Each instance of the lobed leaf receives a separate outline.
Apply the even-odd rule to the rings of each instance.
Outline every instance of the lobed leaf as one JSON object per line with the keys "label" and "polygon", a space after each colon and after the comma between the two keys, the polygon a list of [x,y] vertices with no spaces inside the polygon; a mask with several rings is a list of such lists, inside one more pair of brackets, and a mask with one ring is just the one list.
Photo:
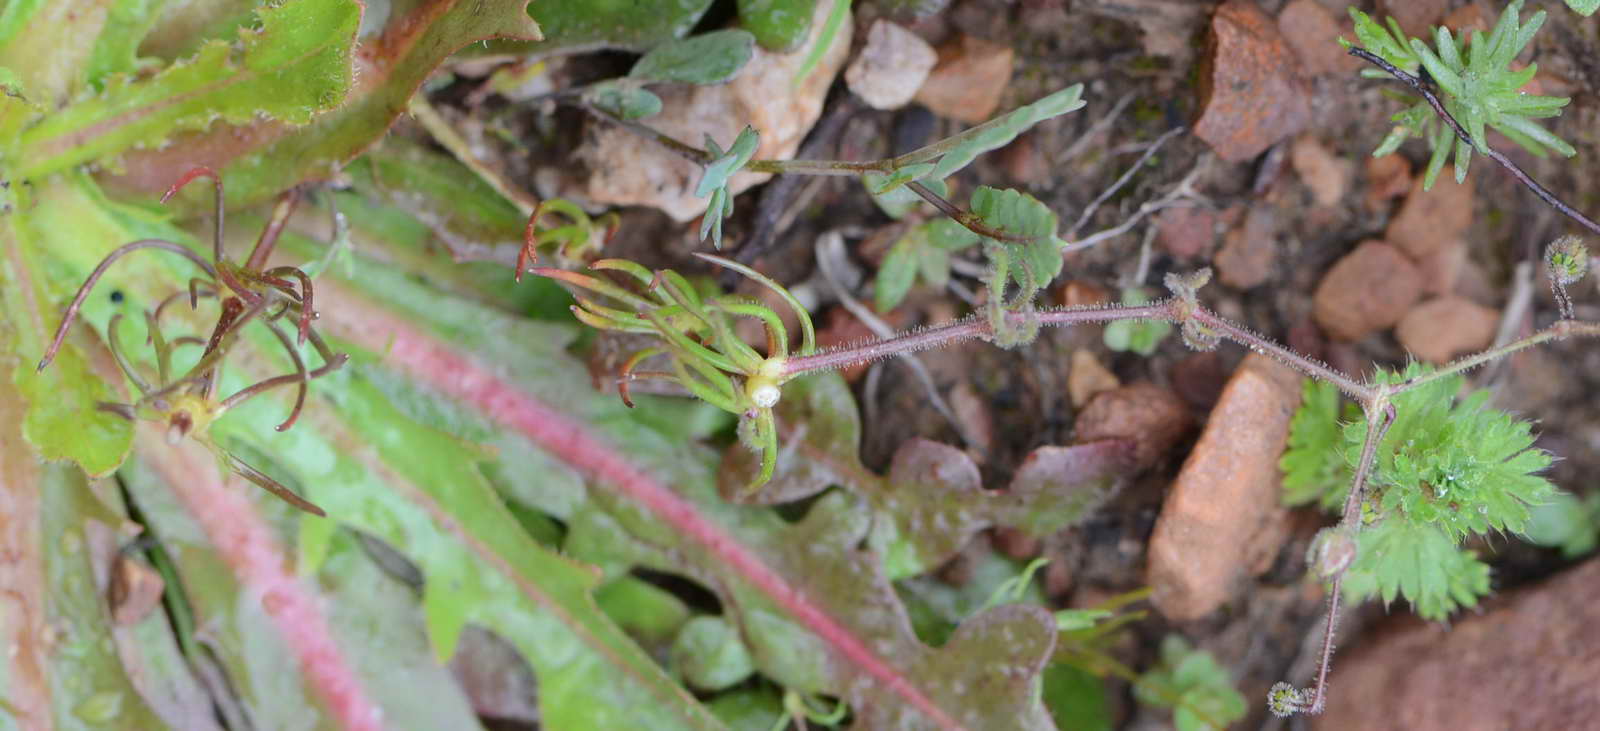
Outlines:
{"label": "lobed leaf", "polygon": [[157,147],[180,130],[203,130],[219,120],[237,126],[269,118],[288,125],[305,125],[317,114],[332,109],[344,100],[353,80],[352,53],[363,7],[353,0],[292,0],[259,10],[260,29],[243,30],[238,44],[215,41],[204,44],[196,55],[145,79],[124,75],[109,80],[103,91],[78,101],[24,131],[16,149],[18,178],[38,178],[82,163],[100,161],[133,147]]}
{"label": "lobed leaf", "polygon": [[[301,182],[331,178],[346,164],[377,141],[407,108],[411,95],[446,57],[470,43],[495,38],[538,38],[540,32],[521,2],[497,2],[490,0],[442,0],[395,10],[381,27],[365,35],[358,52],[362,66],[361,83],[336,110],[318,116],[310,123],[296,128],[279,121],[254,121],[239,125],[221,124],[166,149],[130,153],[124,157],[127,173],[113,181],[122,192],[152,199],[197,162],[207,163],[225,177],[230,205],[258,202]],[[210,199],[197,191],[175,199],[196,210],[206,210]],[[198,161],[194,150],[207,151]]]}
{"label": "lobed leaf", "polygon": [[1421,618],[1441,622],[1459,608],[1475,606],[1479,598],[1489,593],[1489,568],[1472,553],[1458,548],[1455,540],[1438,528],[1415,524],[1391,517],[1364,528],[1357,536],[1359,547],[1356,559],[1344,576],[1343,584],[1347,603],[1355,604],[1377,596],[1387,603],[1404,596]]}

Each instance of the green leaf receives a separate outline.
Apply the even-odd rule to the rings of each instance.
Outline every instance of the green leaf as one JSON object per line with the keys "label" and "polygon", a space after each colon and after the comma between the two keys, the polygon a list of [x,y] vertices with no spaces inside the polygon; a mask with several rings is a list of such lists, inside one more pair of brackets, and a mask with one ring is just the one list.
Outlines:
{"label": "green leaf", "polygon": [[654,48],[637,62],[629,73],[629,77],[649,82],[674,82],[706,85],[722,83],[732,79],[749,61],[753,54],[755,39],[748,31],[732,29],[701,34],[683,40],[669,41]]}
{"label": "green leaf", "polygon": [[[436,152],[405,137],[391,135],[351,167],[352,178],[389,203],[393,210],[404,211],[424,224],[458,259],[492,258],[495,253],[521,250],[527,217],[513,204],[464,165],[447,155]],[[367,224],[366,217],[341,208],[359,227]]]}
{"label": "green leaf", "polygon": [[1075,84],[1066,88],[935,144],[904,156],[910,162],[920,162],[937,157],[938,165],[930,176],[939,179],[946,178],[965,167],[980,154],[1009,144],[1016,136],[1042,121],[1082,108],[1085,104],[1081,97],[1083,84]]}
{"label": "green leaf", "polygon": [[85,73],[90,84],[98,86],[109,74],[132,72],[138,70],[137,52],[140,44],[162,16],[162,12],[168,0],[118,0],[108,9],[105,27],[94,45]]}
{"label": "green leaf", "polygon": [[700,616],[692,619],[681,628],[671,648],[671,664],[693,688],[708,691],[723,690],[741,682],[753,673],[753,664],[748,650],[735,629],[723,618],[712,616]]}
{"label": "green leaf", "polygon": [[[1172,331],[1172,325],[1164,321],[1119,320],[1106,325],[1103,334],[1103,341],[1108,348],[1120,352],[1133,352],[1146,357],[1154,353],[1161,343]],[[1143,305],[1149,301],[1149,297],[1142,288],[1133,287],[1122,290],[1121,301],[1124,305]]]}
{"label": "green leaf", "polygon": [[1359,418],[1359,409],[1353,405],[1340,406],[1340,392],[1331,384],[1306,378],[1303,385],[1302,401],[1293,418],[1287,447],[1278,464],[1283,473],[1284,505],[1295,506],[1317,501],[1322,509],[1332,511],[1339,507],[1353,477],[1353,468],[1345,459],[1344,432],[1341,422]]}
{"label": "green leaf", "polygon": [[1398,597],[1404,597],[1420,617],[1441,622],[1459,608],[1475,606],[1479,598],[1490,592],[1489,567],[1478,560],[1472,552],[1459,549],[1453,539],[1442,530],[1390,517],[1363,529],[1358,535],[1358,552],[1356,560],[1345,574],[1343,584],[1347,603],[1355,604],[1376,596],[1388,604]]}
{"label": "green leaf", "polygon": [[[1378,153],[1388,154],[1409,136],[1425,137],[1433,151],[1424,176],[1424,189],[1430,189],[1452,147],[1456,152],[1455,169],[1458,182],[1465,179],[1474,150],[1488,154],[1485,126],[1492,127],[1534,154],[1543,156],[1547,147],[1570,157],[1575,149],[1532,120],[1557,115],[1570,99],[1529,95],[1519,90],[1534,77],[1535,65],[1512,71],[1508,66],[1531,41],[1546,17],[1543,11],[1536,12],[1523,24],[1520,19],[1521,1],[1509,3],[1489,36],[1477,31],[1463,53],[1465,37],[1457,38],[1446,28],[1435,28],[1433,48],[1420,39],[1407,38],[1391,17],[1387,31],[1354,8],[1350,9],[1361,45],[1402,69],[1415,74],[1420,63],[1439,87],[1441,100],[1449,113],[1464,127],[1472,144],[1456,139],[1452,131],[1434,116],[1429,103],[1401,96],[1410,107],[1393,117],[1397,126],[1378,147]],[[1369,68],[1380,79],[1383,73]]]}
{"label": "green leaf", "polygon": [[706,140],[706,146],[713,156],[713,161],[706,165],[696,189],[696,197],[706,197],[711,195],[713,191],[726,188],[729,178],[743,167],[753,155],[759,144],[759,133],[752,127],[746,124],[725,153],[709,135]]}
{"label": "green leaf", "polygon": [[719,694],[708,703],[708,709],[733,731],[771,731],[786,719],[782,698],[776,689],[766,686],[754,688],[746,687]]}
{"label": "green leaf", "polygon": [[73,104],[25,131],[18,145],[18,178],[36,178],[82,163],[102,160],[133,147],[157,147],[177,131],[204,129],[219,120],[236,126],[269,117],[291,125],[305,125],[318,113],[332,109],[343,101],[354,77],[350,58],[363,7],[351,0],[293,0],[260,9],[260,29],[242,31],[239,46],[219,41],[207,42],[196,55],[148,78],[120,77],[109,80],[103,92]]}
{"label": "green leaf", "polygon": [[1525,539],[1537,545],[1559,549],[1565,558],[1575,558],[1593,551],[1600,540],[1600,493],[1592,493],[1584,501],[1567,492],[1560,492],[1551,501],[1533,508],[1531,518],[1524,531]]}
{"label": "green leaf", "polygon": [[1234,688],[1231,677],[1208,652],[1194,648],[1179,635],[1171,634],[1162,640],[1161,663],[1140,677],[1135,687],[1135,696],[1143,703],[1155,706],[1174,708],[1174,725],[1182,731],[1220,731],[1246,715],[1248,708],[1244,699]]}
{"label": "green leaf", "polygon": [[1083,669],[1057,662],[1046,667],[1043,677],[1043,698],[1058,728],[1079,731],[1113,731],[1114,725],[1104,681]]}
{"label": "green leaf", "polygon": [[679,634],[679,630],[690,618],[690,612],[684,602],[671,592],[631,576],[623,576],[602,586],[595,594],[596,603],[610,618],[642,643],[664,646]]}
{"label": "green leaf", "polygon": [[[396,5],[381,28],[363,34],[364,64],[360,83],[337,109],[318,115],[310,124],[285,130],[278,122],[252,122],[240,125],[220,124],[181,145],[139,153],[138,175],[119,181],[125,192],[155,198],[194,164],[193,149],[206,149],[227,182],[228,201],[233,205],[258,202],[306,180],[332,178],[352,159],[372,145],[408,107],[410,97],[447,56],[470,43],[492,38],[538,38],[540,33],[521,2],[488,2],[484,0],[440,0],[424,5]],[[175,199],[194,212],[209,211],[210,193],[192,185],[191,190]]]}
{"label": "green leaf", "polygon": [[586,103],[624,120],[633,120],[651,117],[661,112],[662,100],[655,94],[634,81],[623,79],[616,79],[599,83],[585,89],[582,96]]}
{"label": "green leaf", "polygon": [[529,8],[536,14],[544,39],[535,42],[490,41],[482,51],[487,54],[543,57],[586,50],[613,49],[641,52],[683,36],[691,30],[711,5],[710,0],[537,0],[537,4]]}
{"label": "green leaf", "polygon": [[794,51],[805,41],[811,28],[815,0],[738,0],[738,14],[741,26],[753,34],[755,39],[767,50],[782,53]]}
{"label": "green leaf", "polygon": [[1600,0],[1566,0],[1567,5],[1574,11],[1586,17],[1594,14],[1600,7]]}
{"label": "green leaf", "polygon": [[886,313],[898,306],[910,289],[915,280],[918,271],[917,250],[917,241],[909,234],[896,242],[885,256],[874,280],[874,299],[877,312]]}

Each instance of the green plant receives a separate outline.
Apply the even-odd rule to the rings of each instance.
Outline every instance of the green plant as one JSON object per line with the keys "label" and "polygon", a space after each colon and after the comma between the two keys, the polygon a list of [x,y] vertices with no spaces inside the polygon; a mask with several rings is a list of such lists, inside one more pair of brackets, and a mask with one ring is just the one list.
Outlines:
{"label": "green plant", "polygon": [[[1368,484],[1353,562],[1349,562],[1344,587],[1352,604],[1379,595],[1386,603],[1403,596],[1424,619],[1442,620],[1462,606],[1471,606],[1489,590],[1488,567],[1458,545],[1470,537],[1495,532],[1522,533],[1530,524],[1532,509],[1554,498],[1556,489],[1536,473],[1550,465],[1550,455],[1533,448],[1530,424],[1484,406],[1487,390],[1457,400],[1464,379],[1454,375],[1393,397],[1396,416],[1379,446]],[[1286,505],[1316,502],[1329,511],[1344,503],[1368,428],[1364,419],[1354,419],[1338,430],[1329,427],[1355,414],[1340,410],[1337,391],[1326,384],[1307,383],[1305,402],[1295,416],[1289,447],[1282,458]],[[1310,562],[1329,577],[1349,561],[1344,535],[1334,529],[1314,546]],[[1381,375],[1378,382],[1396,384],[1427,374],[1431,369],[1414,364],[1401,373]]]}
{"label": "green plant", "polygon": [[[1430,189],[1453,147],[1455,152],[1455,180],[1464,181],[1474,150],[1487,155],[1486,126],[1494,128],[1534,154],[1543,157],[1548,149],[1569,157],[1576,153],[1573,147],[1532,120],[1557,116],[1569,98],[1531,95],[1519,91],[1536,75],[1537,63],[1514,70],[1511,65],[1546,20],[1545,11],[1538,11],[1524,24],[1520,20],[1521,0],[1514,0],[1505,9],[1490,34],[1474,31],[1469,44],[1466,37],[1457,38],[1443,26],[1434,30],[1435,49],[1419,39],[1407,37],[1391,18],[1387,29],[1353,7],[1349,11],[1355,22],[1355,32],[1360,45],[1396,68],[1414,75],[1422,67],[1440,90],[1444,108],[1467,129],[1468,138],[1457,139],[1452,128],[1434,113],[1428,100],[1401,97],[1409,106],[1392,117],[1397,125],[1373,153],[1374,157],[1391,153],[1408,137],[1425,137],[1433,151],[1425,172],[1424,187]],[[1367,73],[1381,75],[1383,71],[1373,70]],[[1348,49],[1352,44],[1340,39]]]}
{"label": "green plant", "polygon": [[1592,552],[1600,542],[1600,493],[1592,493],[1581,499],[1568,492],[1558,492],[1547,502],[1533,508],[1531,518],[1524,530],[1525,539],[1537,545],[1559,549],[1564,557],[1575,558]]}
{"label": "green plant", "polygon": [[[1321,534],[1309,559],[1330,585],[1330,605],[1317,683],[1312,689],[1275,688],[1270,700],[1276,712],[1318,711],[1323,707],[1340,598],[1347,587],[1353,596],[1409,597],[1424,616],[1439,617],[1487,592],[1487,568],[1457,546],[1469,534],[1525,528],[1530,508],[1552,496],[1547,482],[1531,474],[1547,464],[1548,456],[1530,448],[1529,425],[1482,407],[1481,397],[1454,403],[1462,371],[1557,338],[1600,335],[1600,325],[1574,320],[1565,288],[1586,272],[1587,254],[1574,240],[1552,243],[1547,260],[1563,319],[1531,336],[1431,371],[1413,369],[1361,382],[1218,317],[1199,304],[1198,291],[1209,281],[1209,270],[1165,278],[1172,297],[1158,302],[1052,310],[1035,309],[1033,296],[1057,272],[1068,244],[1055,237],[1056,214],[1023,192],[977,188],[966,211],[946,200],[945,176],[1040,120],[1076,106],[1076,87],[909,155],[866,163],[822,160],[745,162],[743,169],[774,173],[859,174],[885,211],[898,216],[918,197],[979,238],[990,263],[986,312],[962,322],[828,351],[773,358],[769,332],[769,357],[751,352],[742,364],[684,342],[669,348],[680,383],[696,394],[707,389],[684,375],[693,370],[730,380],[711,401],[761,422],[761,468],[750,484],[758,487],[775,473],[776,419],[736,401],[739,381],[773,387],[772,400],[799,375],[980,337],[1007,346],[1029,341],[1040,327],[1112,322],[1115,342],[1149,349],[1160,333],[1133,338],[1135,322],[1178,325],[1189,348],[1209,351],[1226,338],[1271,356],[1327,385],[1311,395],[1319,410],[1298,420],[1296,444],[1285,464],[1296,499],[1340,506],[1340,525]],[[1458,139],[1458,172],[1463,174],[1472,150],[1487,155],[1560,211],[1600,233],[1600,228],[1560,202],[1483,140],[1483,126],[1504,128],[1557,149],[1545,131],[1527,132],[1527,117],[1552,115],[1564,101],[1518,97],[1513,90],[1528,78],[1503,70],[1542,23],[1542,14],[1523,27],[1514,2],[1491,35],[1477,34],[1467,49],[1442,33],[1438,53],[1358,16],[1359,36],[1379,53],[1356,47],[1349,50],[1410,84],[1424,99],[1410,111],[1397,143],[1431,111],[1436,117],[1434,175],[1442,164],[1450,133]],[[941,262],[912,237],[901,242],[879,274],[879,295],[888,304],[899,298],[925,260],[935,282],[943,273]],[[606,327],[654,330],[669,343],[682,337],[683,325],[640,313],[632,324],[614,316]],[[705,166],[729,157],[685,145],[639,125],[628,127]],[[1434,70],[1450,95],[1444,101],[1401,65]],[[1334,427],[1340,416],[1335,390],[1351,398],[1361,419],[1343,429]],[[593,291],[599,288],[572,275],[546,272]],[[695,337],[727,350],[727,338],[710,334]],[[771,322],[778,316],[760,308],[742,313]],[[669,274],[640,272],[632,277],[659,283]],[[1341,445],[1335,458],[1324,448],[1335,440]],[[645,304],[650,309],[679,306],[663,301]]]}
{"label": "green plant", "polygon": [[1172,707],[1174,711],[1174,724],[1179,731],[1217,731],[1244,717],[1247,710],[1245,699],[1234,689],[1232,680],[1226,670],[1217,664],[1211,654],[1193,647],[1180,635],[1172,634],[1162,640],[1160,664],[1143,675],[1135,688],[1135,695],[1141,702],[1158,707]]}
{"label": "green plant", "polygon": [[[309,382],[343,367],[349,356],[335,353],[310,324],[317,318],[311,276],[295,266],[264,267],[300,195],[296,188],[286,192],[244,264],[234,264],[224,253],[223,182],[210,168],[197,167],[174,183],[163,198],[163,202],[197,177],[213,178],[215,198],[213,258],[209,263],[181,244],[161,239],[142,239],[116,248],[92,270],[70,303],[35,370],[43,371],[57,355],[85,300],[111,265],[127,254],[143,250],[162,250],[185,257],[207,276],[189,279],[187,291],[175,292],[144,313],[147,341],[154,351],[156,379],[148,379],[125,354],[119,332],[122,314],[113,315],[107,326],[106,341],[114,361],[141,395],[135,404],[100,402],[96,408],[131,421],[144,419],[164,424],[170,445],[192,436],[206,445],[229,469],[301,510],[322,517],[325,511],[215,443],[208,434],[212,423],[237,406],[277,387],[295,385],[298,389],[292,410],[276,430],[285,431],[297,421],[305,402]],[[252,322],[261,322],[282,346],[294,368],[294,373],[263,379],[224,398],[216,398],[222,363],[238,343],[240,330]],[[186,295],[193,309],[201,298],[219,300],[219,316],[208,338],[189,336],[171,338],[162,333],[161,314]],[[310,340],[323,364],[309,371],[294,344],[276,322],[290,316],[296,321],[300,345]],[[203,347],[201,354],[181,376],[174,367],[174,352],[184,345]]]}

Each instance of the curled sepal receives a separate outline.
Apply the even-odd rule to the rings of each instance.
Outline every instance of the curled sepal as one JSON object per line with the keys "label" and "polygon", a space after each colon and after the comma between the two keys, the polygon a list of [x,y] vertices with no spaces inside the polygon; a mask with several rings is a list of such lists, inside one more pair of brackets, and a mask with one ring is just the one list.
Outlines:
{"label": "curled sepal", "polygon": [[1307,552],[1307,563],[1325,580],[1331,580],[1344,573],[1354,562],[1358,553],[1358,543],[1352,530],[1341,526],[1322,529],[1316,534]]}
{"label": "curled sepal", "polygon": [[1272,686],[1268,694],[1268,710],[1276,716],[1281,718],[1308,711],[1312,702],[1312,693],[1311,689],[1297,688],[1286,682],[1280,681]]}

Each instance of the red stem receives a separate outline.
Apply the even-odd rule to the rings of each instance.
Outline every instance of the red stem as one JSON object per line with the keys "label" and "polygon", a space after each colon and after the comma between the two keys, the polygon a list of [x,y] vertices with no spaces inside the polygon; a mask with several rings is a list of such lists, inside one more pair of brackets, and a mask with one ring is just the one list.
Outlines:
{"label": "red stem", "polygon": [[963,728],[906,677],[751,551],[700,513],[696,506],[629,462],[582,423],[551,408],[458,353],[449,345],[433,338],[376,307],[362,307],[350,292],[335,296],[345,305],[327,312],[330,327],[338,329],[341,336],[376,352],[388,352],[386,363],[459,402],[473,406],[500,423],[517,430],[546,451],[649,510],[655,516],[714,555],[838,652],[844,661],[862,670],[945,730]]}
{"label": "red stem", "polygon": [[296,659],[306,684],[318,693],[341,728],[377,731],[383,727],[382,709],[369,698],[350,661],[339,648],[320,606],[322,600],[286,566],[286,552],[274,532],[241,487],[221,481],[216,462],[191,441],[175,447],[170,446],[147,424],[136,429],[136,443],[141,457],[159,473],[212,543],[246,591],[257,597]]}

